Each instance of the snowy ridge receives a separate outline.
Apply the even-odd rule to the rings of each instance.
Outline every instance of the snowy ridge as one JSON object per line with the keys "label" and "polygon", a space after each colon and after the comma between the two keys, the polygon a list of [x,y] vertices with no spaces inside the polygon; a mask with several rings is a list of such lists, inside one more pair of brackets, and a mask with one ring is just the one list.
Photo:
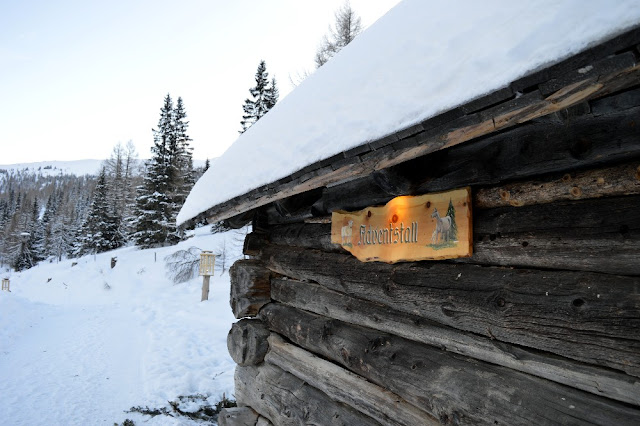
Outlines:
{"label": "snowy ridge", "polygon": [[[6,170],[10,172],[24,171],[45,176],[52,176],[68,174],[77,176],[90,175],[98,176],[104,160],[87,159],[85,160],[59,161],[48,161],[28,163],[20,163],[0,165],[0,170]],[[194,160],[193,161],[194,168],[203,167],[206,160]],[[147,160],[138,160],[141,165]],[[212,165],[215,159],[210,159]]]}
{"label": "snowy ridge", "polygon": [[90,175],[98,175],[102,164],[104,160],[89,159],[85,160],[65,161],[48,161],[28,163],[20,163],[4,165],[0,165],[0,170],[15,171],[25,171],[44,176],[52,176],[68,174],[77,176]]}
{"label": "snowy ridge", "polygon": [[501,88],[530,73],[558,62],[640,24],[640,10],[637,0],[581,0],[518,2],[507,0],[484,2],[461,0],[446,2],[418,0],[405,0],[390,11],[301,84],[237,140],[196,184],[176,220],[181,224],[214,206],[287,176],[309,165],[367,142],[378,139]]}
{"label": "snowy ridge", "polygon": [[[44,263],[20,273],[3,272],[2,278],[10,278],[11,292],[0,291],[0,409],[3,425],[121,424],[127,417],[137,424],[162,425],[197,425],[202,423],[182,417],[152,417],[124,412],[134,406],[171,409],[167,402],[176,400],[179,395],[203,394],[212,405],[221,399],[223,393],[232,398],[234,363],[227,353],[226,336],[234,320],[229,305],[229,275],[218,268],[212,278],[209,301],[200,302],[202,278],[198,277],[181,284],[174,284],[165,276],[164,257],[172,253],[195,246],[204,250],[219,251],[223,245],[227,251],[226,268],[242,253],[237,231],[212,235],[209,227],[196,229],[194,237],[176,246],[146,250],[131,247],[56,263]],[[116,268],[110,269],[110,261],[116,255]]]}

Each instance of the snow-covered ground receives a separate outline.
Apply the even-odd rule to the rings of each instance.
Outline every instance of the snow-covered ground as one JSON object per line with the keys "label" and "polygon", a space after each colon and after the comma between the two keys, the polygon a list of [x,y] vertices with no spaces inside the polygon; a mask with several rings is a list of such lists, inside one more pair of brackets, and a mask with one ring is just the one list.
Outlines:
{"label": "snow-covered ground", "polygon": [[[182,284],[174,284],[165,276],[164,257],[178,250],[195,246],[205,250],[218,250],[225,238],[227,251],[233,248],[238,257],[237,235],[231,233],[211,235],[209,226],[197,230],[194,237],[176,246],[142,251],[132,247],[58,263],[45,263],[26,271],[1,275],[10,278],[12,292],[0,291],[0,425],[112,425],[131,418],[136,424],[157,425],[185,425],[197,423],[184,417],[150,416],[124,412],[132,407],[169,408],[168,401],[176,401],[178,396],[200,394],[208,396],[208,402],[214,404],[225,394],[232,397],[234,364],[227,353],[226,336],[234,320],[229,305],[229,276],[218,271],[212,279],[209,300],[200,303],[202,278],[198,277]],[[117,256],[116,268],[110,269],[111,256]]]}

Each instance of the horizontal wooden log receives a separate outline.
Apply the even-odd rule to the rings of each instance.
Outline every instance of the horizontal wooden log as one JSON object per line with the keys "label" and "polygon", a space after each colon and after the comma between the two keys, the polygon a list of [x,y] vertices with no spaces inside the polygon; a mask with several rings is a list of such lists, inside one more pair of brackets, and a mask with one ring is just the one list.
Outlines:
{"label": "horizontal wooden log", "polygon": [[[473,228],[474,236],[473,255],[469,258],[456,261],[476,264],[567,269],[629,275],[640,275],[640,208],[640,196],[610,197],[587,200],[565,201],[517,208],[475,209]],[[324,224],[300,224],[273,226],[267,239],[273,244],[319,249],[332,252],[344,252],[340,247],[330,244],[330,225]],[[268,244],[266,238],[261,245]]]}
{"label": "horizontal wooden log", "polygon": [[[600,116],[586,115],[567,121],[536,121],[487,138],[411,160],[389,169],[384,184],[372,174],[344,184],[325,189],[323,196],[312,206],[317,214],[328,214],[337,209],[346,210],[357,210],[373,205],[386,203],[398,192],[394,187],[401,189],[404,195],[416,195],[470,185],[474,188],[498,184],[505,181],[555,173],[563,174],[577,169],[640,158],[640,129],[636,124],[640,111],[640,92],[632,96],[632,101],[627,99],[614,102],[625,94],[611,96],[610,111]],[[270,223],[277,223],[277,218],[270,218]],[[632,108],[628,107],[629,102],[637,105]]]}
{"label": "horizontal wooden log", "polygon": [[347,426],[358,425],[379,425],[379,423],[344,404],[336,402],[304,381],[274,365],[268,363],[264,363],[259,366],[236,367],[235,376],[235,394],[238,401],[251,406],[274,425],[279,426],[322,425]]}
{"label": "horizontal wooden log", "polygon": [[262,306],[270,301],[270,272],[260,261],[253,259],[243,259],[235,262],[229,270],[230,276],[230,304],[235,317],[239,319],[245,317],[254,317]]}
{"label": "horizontal wooden log", "polygon": [[269,331],[261,320],[256,320],[242,319],[232,325],[227,337],[227,346],[232,359],[241,366],[258,364],[262,362],[268,349],[268,344],[267,340]]}
{"label": "horizontal wooden log", "polygon": [[296,346],[286,343],[281,337],[272,333],[269,338],[270,350],[265,358],[266,361],[287,371],[326,394],[333,400],[346,404],[364,414],[385,425],[435,425],[440,423],[425,412],[408,403],[397,395],[360,377],[337,365],[316,356],[311,353]]}
{"label": "horizontal wooden log", "polygon": [[474,196],[474,208],[489,208],[513,206],[518,207],[529,205],[548,203],[561,200],[572,200],[640,194],[640,161],[618,166],[594,169],[582,172],[567,173],[560,177],[513,183],[496,187],[478,189]]}
{"label": "horizontal wooden log", "polygon": [[268,242],[268,238],[266,234],[262,232],[255,232],[255,231],[248,234],[245,238],[243,244],[243,254],[249,256],[258,256],[261,247]]}
{"label": "horizontal wooden log", "polygon": [[597,367],[515,345],[501,342],[441,325],[418,316],[400,312],[386,306],[327,289],[314,283],[304,283],[291,279],[273,279],[272,284],[272,299],[290,306],[349,323],[396,335],[458,354],[467,356],[550,380],[597,395],[640,406],[640,380],[622,373]]}
{"label": "horizontal wooden log", "polygon": [[223,408],[218,415],[218,426],[255,426],[258,420],[259,414],[249,407],[232,407],[230,408]]}
{"label": "horizontal wooden log", "polygon": [[[517,208],[508,207],[476,211],[474,219],[474,255],[468,262],[492,265],[517,266],[606,272],[607,273],[640,276],[640,196],[634,196],[605,198],[589,200],[567,201]],[[462,263],[468,260],[460,259]]]}
{"label": "horizontal wooden log", "polygon": [[345,163],[336,162],[331,166],[325,166],[321,161],[317,169],[294,179],[290,177],[255,189],[247,193],[208,209],[206,213],[210,221],[217,221],[232,217],[273,202],[322,187],[334,184],[396,165],[412,159],[472,140],[555,112],[597,97],[620,90],[627,86],[636,84],[640,66],[637,66],[615,72],[610,75],[594,76],[586,80],[572,84],[557,91],[541,100],[534,100],[527,106],[514,105],[515,109],[494,117],[486,117],[484,111],[454,120],[441,127],[424,131],[393,143],[393,147],[387,155],[380,156],[374,152],[363,153],[357,157],[345,159]]}
{"label": "horizontal wooden log", "polygon": [[274,272],[304,281],[312,281],[334,290],[382,304],[402,312],[418,315],[445,325],[486,336],[502,341],[542,350],[588,363],[609,367],[640,377],[640,335],[636,332],[640,326],[640,278],[581,272],[514,269],[470,265],[423,262],[391,265],[379,263],[362,263],[348,255],[280,246],[268,246],[262,250],[262,259]]}
{"label": "horizontal wooden log", "polygon": [[623,404],[508,369],[457,355],[399,337],[277,304],[270,304],[260,313],[272,330],[282,335],[294,343],[323,357],[336,362],[369,380],[392,391],[413,404],[425,410],[445,424],[524,424],[549,425],[574,423],[607,425],[614,424],[634,425],[640,422],[640,407],[630,408]]}

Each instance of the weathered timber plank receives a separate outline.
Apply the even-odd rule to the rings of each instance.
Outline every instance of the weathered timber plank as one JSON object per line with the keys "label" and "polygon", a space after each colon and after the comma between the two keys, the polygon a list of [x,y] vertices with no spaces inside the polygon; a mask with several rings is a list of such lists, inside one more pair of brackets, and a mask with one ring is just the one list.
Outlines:
{"label": "weathered timber plank", "polygon": [[474,223],[474,255],[470,262],[485,264],[569,269],[599,271],[613,274],[640,275],[640,195],[587,200],[567,201],[516,208],[504,207],[477,211]]}
{"label": "weathered timber plank", "polygon": [[540,91],[544,94],[550,94],[570,84],[583,79],[592,75],[610,74],[622,69],[630,68],[636,65],[637,62],[635,56],[632,52],[625,52],[621,54],[608,57],[585,66],[580,67],[557,77],[551,79],[539,85]]}
{"label": "weathered timber plank", "polygon": [[575,423],[604,425],[617,424],[633,425],[640,421],[640,407],[630,408],[623,404],[505,368],[482,362],[418,343],[390,334],[354,325],[278,304],[269,304],[262,310],[261,315],[272,330],[282,335],[294,343],[335,362],[371,381],[390,390],[414,405],[425,410],[445,424],[463,425],[472,424],[525,424],[548,425]]}
{"label": "weathered timber plank", "polygon": [[[382,158],[373,157],[365,161],[367,154],[353,159],[345,159],[345,165],[339,162],[339,166],[322,168],[312,173],[312,177],[303,176],[296,180],[285,180],[258,188],[207,210],[208,221],[214,222],[228,218],[281,199],[345,180],[368,174],[374,171],[393,166],[417,157],[421,156],[483,136],[569,107],[612,91],[611,87],[615,86],[616,91],[633,84],[637,84],[637,73],[640,67],[636,66],[605,76],[599,76],[570,85],[555,92],[543,100],[490,119],[477,123],[474,115],[466,116],[447,124],[439,135],[427,130],[429,137],[420,134],[412,136],[417,142],[417,146],[398,147],[395,151]],[[474,124],[467,124],[471,120]]]}
{"label": "weathered timber plank", "polygon": [[249,407],[233,407],[229,408],[223,408],[220,412],[218,418],[218,426],[255,426],[258,420],[258,413]]}
{"label": "weathered timber plank", "polygon": [[255,316],[261,307],[270,301],[270,272],[258,260],[252,259],[243,259],[235,262],[229,270],[231,286],[230,297],[230,304],[235,317],[239,318]]}
{"label": "weathered timber plank", "polygon": [[328,395],[332,399],[348,405],[362,413],[385,425],[433,425],[440,424],[437,420],[425,412],[408,403],[397,395],[377,385],[373,384],[359,376],[337,365],[315,356],[311,353],[298,347],[287,343],[279,336],[272,333],[269,338],[270,350],[265,358],[266,361],[287,371]]}
{"label": "weathered timber plank", "polygon": [[262,258],[267,266],[275,272],[304,281],[312,281],[331,289],[385,305],[402,312],[418,315],[448,326],[482,335],[502,341],[542,350],[588,363],[609,367],[640,377],[640,335],[636,332],[640,326],[640,278],[583,272],[512,269],[471,265],[423,262],[391,265],[376,263],[364,264],[347,255],[281,246],[268,246],[263,249]]}
{"label": "weathered timber plank", "polygon": [[268,363],[264,363],[259,366],[236,367],[235,378],[235,394],[239,403],[249,405],[277,426],[322,425],[346,426],[359,425],[379,425],[379,423],[344,404],[334,401],[325,394],[311,386],[302,380],[274,365]]}
{"label": "weathered timber plank", "polygon": [[[544,121],[532,122],[484,139],[418,158],[392,168],[386,173],[384,182],[373,176],[368,176],[325,190],[322,197],[312,206],[316,215],[328,214],[336,209],[357,210],[368,206],[387,203],[399,191],[409,196],[470,185],[474,187],[493,185],[506,181],[553,173],[563,173],[577,169],[640,158],[640,126],[636,125],[640,111],[637,106],[632,108],[624,108],[596,117],[589,115],[574,118],[568,122]],[[623,94],[606,98],[613,102]],[[640,95],[634,102],[640,106]],[[610,103],[612,107],[619,107]]]}
{"label": "weathered timber plank", "polygon": [[[458,261],[477,264],[568,269],[628,275],[640,275],[640,196],[610,197],[597,199],[566,201],[515,208],[476,209],[473,225],[474,235],[473,257]],[[285,245],[319,249],[334,252],[343,252],[341,248],[331,245],[330,238],[331,226],[324,224],[292,224],[272,227],[268,238],[272,244]],[[500,192],[497,188],[485,190],[492,193]],[[580,196],[589,196],[594,192],[586,191]]]}
{"label": "weathered timber plank", "polygon": [[242,319],[232,325],[227,337],[227,346],[232,359],[241,366],[258,364],[262,362],[268,349],[267,339],[269,331],[261,320],[256,320]]}
{"label": "weathered timber plank", "polygon": [[474,208],[490,208],[511,206],[518,207],[527,205],[548,203],[561,200],[573,200],[636,194],[640,194],[640,161],[637,161],[618,166],[594,169],[580,172],[567,173],[562,176],[523,182],[517,182],[495,187],[479,189],[474,196]]}
{"label": "weathered timber plank", "polygon": [[601,368],[525,348],[520,346],[501,342],[445,326],[416,315],[399,312],[379,303],[372,302],[334,291],[313,283],[304,283],[291,279],[272,279],[272,299],[290,306],[353,324],[392,334],[449,351],[540,377],[605,397],[640,406],[640,381],[636,378],[608,369]]}

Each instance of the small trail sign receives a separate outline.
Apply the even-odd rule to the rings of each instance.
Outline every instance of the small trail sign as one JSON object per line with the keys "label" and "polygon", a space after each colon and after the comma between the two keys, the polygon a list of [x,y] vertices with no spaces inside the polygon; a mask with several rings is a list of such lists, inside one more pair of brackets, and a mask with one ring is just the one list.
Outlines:
{"label": "small trail sign", "polygon": [[337,211],[332,213],[332,222],[331,237],[332,243],[340,245],[362,261],[378,261],[392,263],[403,261],[429,260],[468,257],[472,255],[472,230],[471,189],[467,187],[446,192],[427,194],[419,196],[403,196],[394,198],[384,206],[366,208],[356,212]]}

